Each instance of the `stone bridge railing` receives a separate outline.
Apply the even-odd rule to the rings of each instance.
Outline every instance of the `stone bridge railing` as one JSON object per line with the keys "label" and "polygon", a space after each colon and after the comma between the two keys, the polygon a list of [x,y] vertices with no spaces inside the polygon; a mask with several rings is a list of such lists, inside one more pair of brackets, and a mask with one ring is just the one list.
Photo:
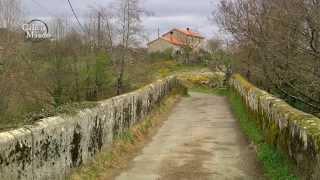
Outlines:
{"label": "stone bridge railing", "polygon": [[[0,179],[67,179],[71,169],[87,162],[103,149],[107,149],[111,147],[114,137],[121,133],[126,131],[135,124],[142,120],[168,95],[176,89],[185,90],[184,85],[193,84],[214,87],[223,87],[224,76],[220,73],[188,73],[158,81],[134,92],[99,102],[97,107],[83,110],[74,116],[60,116],[43,119],[31,126],[27,126],[7,132],[0,133]],[[267,142],[276,146],[294,160],[305,179],[320,179],[320,120],[314,116],[300,111],[292,107],[283,101],[255,87],[239,75],[234,75],[229,82],[232,90],[242,97],[249,110],[254,116],[265,133]]]}
{"label": "stone bridge railing", "polygon": [[107,149],[112,145],[114,137],[123,132],[128,130],[131,126],[144,119],[152,110],[158,104],[175,89],[183,90],[184,88],[174,75],[166,79],[161,80],[131,93],[109,99],[98,103],[99,105],[94,108],[82,110],[76,116],[59,116],[44,119],[30,126],[25,126],[19,129],[6,132],[0,133],[0,179],[6,179],[10,180],[19,179],[51,179],[65,179],[69,174],[71,169],[87,162],[93,158],[96,153],[103,149]]}
{"label": "stone bridge railing", "polygon": [[265,134],[267,142],[274,145],[284,152],[296,163],[302,177],[306,179],[320,179],[320,119],[310,114],[305,113],[292,107],[282,100],[273,96],[262,90],[255,87],[239,75],[236,75],[231,78],[230,83],[234,91],[242,97],[248,108],[257,120]]}

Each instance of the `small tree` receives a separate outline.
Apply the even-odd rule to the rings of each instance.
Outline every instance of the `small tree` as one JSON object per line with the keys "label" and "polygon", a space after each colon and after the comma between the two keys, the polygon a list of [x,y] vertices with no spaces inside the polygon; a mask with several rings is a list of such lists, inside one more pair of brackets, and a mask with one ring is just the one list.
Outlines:
{"label": "small tree", "polygon": [[181,51],[181,57],[184,64],[188,64],[197,59],[197,57],[199,54],[198,50],[200,43],[201,42],[191,36],[185,36],[182,40],[183,46],[182,44]]}
{"label": "small tree", "polygon": [[141,29],[141,15],[145,12],[140,6],[140,0],[117,0],[115,4],[116,14],[116,20],[119,25],[117,28],[119,35],[119,47],[121,50],[121,54],[119,60],[116,64],[117,64],[118,77],[117,78],[117,87],[116,87],[118,95],[122,93],[124,89],[124,81],[126,61],[130,58],[129,48],[134,46],[138,36]]}
{"label": "small tree", "polygon": [[290,1],[282,0],[222,0],[218,8],[218,12],[216,18],[217,22],[224,30],[232,35],[235,55],[234,60],[237,70],[245,75],[252,81],[269,91],[280,96],[293,105],[306,111],[314,113],[320,112],[320,93],[319,89],[320,85],[319,80],[320,77],[317,70],[320,66],[320,0],[294,0]]}
{"label": "small tree", "polygon": [[21,4],[22,4],[20,0],[0,0],[0,28],[5,28],[11,30],[19,26],[22,19],[22,11]]}
{"label": "small tree", "polygon": [[185,64],[189,64],[191,60],[192,52],[193,54],[193,48],[188,44],[186,44],[181,47],[182,53],[181,55],[183,63]]}

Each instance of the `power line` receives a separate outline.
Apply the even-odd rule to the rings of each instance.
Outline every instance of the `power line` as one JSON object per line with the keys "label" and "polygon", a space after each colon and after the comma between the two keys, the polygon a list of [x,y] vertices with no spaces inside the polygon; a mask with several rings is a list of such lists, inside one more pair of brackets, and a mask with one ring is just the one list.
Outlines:
{"label": "power line", "polygon": [[74,9],[70,1],[71,0],[67,0],[70,7],[74,16],[78,23],[83,32],[86,32],[84,28],[80,22]]}

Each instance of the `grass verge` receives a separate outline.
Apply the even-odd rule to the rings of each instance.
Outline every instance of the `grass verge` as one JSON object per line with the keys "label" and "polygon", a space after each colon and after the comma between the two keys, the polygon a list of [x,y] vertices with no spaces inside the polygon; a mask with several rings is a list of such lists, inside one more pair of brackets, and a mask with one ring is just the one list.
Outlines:
{"label": "grass verge", "polygon": [[179,100],[181,96],[177,94],[174,94],[165,99],[161,104],[160,107],[158,107],[143,121],[139,124],[135,126],[128,131],[122,134],[114,140],[111,150],[107,150],[103,151],[96,156],[95,160],[88,164],[74,171],[69,179],[72,180],[87,180],[108,179],[112,179],[118,175],[121,171],[127,168],[129,163],[139,152],[150,139],[157,131],[167,117],[170,111],[173,107]]}
{"label": "grass verge", "polygon": [[257,122],[254,117],[249,114],[245,105],[242,100],[242,98],[235,93],[230,90],[226,89],[213,89],[202,87],[196,87],[190,90],[192,91],[199,92],[217,95],[222,96],[227,96],[232,110],[235,116],[238,120],[242,130],[249,139],[256,147],[257,156],[263,167],[265,176],[269,179],[274,180],[295,180],[299,179],[293,172],[294,168],[294,164],[286,157],[287,156],[276,149],[276,148],[271,145],[267,144],[264,139],[263,133],[258,127]]}
{"label": "grass verge", "polygon": [[262,164],[264,169],[265,175],[268,179],[277,180],[296,180],[299,178],[293,174],[293,169],[294,165],[291,161],[287,159],[286,155],[277,150],[276,148],[268,144],[264,141],[263,132],[259,129],[255,120],[247,111],[246,107],[243,102],[240,96],[230,91],[229,90],[228,95],[229,101],[234,114],[239,121],[242,130],[248,137],[256,146],[258,159],[260,160]]}
{"label": "grass verge", "polygon": [[190,91],[203,93],[216,95],[221,96],[227,96],[228,94],[228,90],[225,88],[215,88],[217,89],[208,88],[201,86],[195,86],[191,88]]}

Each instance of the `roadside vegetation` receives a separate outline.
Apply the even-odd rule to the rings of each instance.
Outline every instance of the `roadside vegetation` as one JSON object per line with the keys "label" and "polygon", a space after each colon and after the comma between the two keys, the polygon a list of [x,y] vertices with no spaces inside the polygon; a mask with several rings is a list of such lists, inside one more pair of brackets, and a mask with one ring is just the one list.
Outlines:
{"label": "roadside vegetation", "polygon": [[233,92],[229,90],[228,95],[229,101],[234,114],[239,121],[241,127],[243,131],[248,137],[253,144],[255,145],[258,158],[261,162],[263,166],[266,177],[273,180],[298,180],[298,177],[293,174],[294,170],[294,164],[288,159],[286,155],[282,153],[273,146],[266,143],[264,139],[263,132],[259,128],[254,117],[247,112],[249,112],[245,106],[240,96]]}
{"label": "roadside vegetation", "polygon": [[226,96],[229,100],[230,106],[235,116],[238,120],[241,128],[244,133],[248,138],[254,146],[257,154],[257,156],[263,167],[265,178],[273,180],[298,180],[299,178],[293,173],[295,169],[295,165],[288,159],[286,155],[282,153],[273,146],[268,144],[265,142],[263,133],[256,122],[255,118],[251,115],[242,100],[242,98],[231,90],[225,88],[215,89],[208,88],[204,87],[196,87],[190,90],[205,93],[222,96]]}
{"label": "roadside vegetation", "polygon": [[[32,51],[35,53],[22,55],[22,59],[15,57],[6,59],[11,62],[5,65],[6,71],[0,71],[2,79],[3,86],[0,87],[0,114],[0,130],[18,127],[25,124],[29,124],[43,118],[63,113],[68,113],[73,112],[80,108],[93,107],[96,101],[112,97],[117,95],[117,74],[115,65],[109,56],[102,52],[96,53],[77,53],[71,48],[64,53],[46,52],[47,50],[41,47],[46,43],[42,42],[41,44],[35,44],[20,53]],[[127,64],[127,68],[123,83],[123,93],[132,91],[153,82],[154,80],[168,76],[177,72],[190,71],[195,71],[207,67],[204,65],[190,65],[180,64],[171,57],[165,54],[159,55],[156,59],[152,55],[148,55],[142,48],[138,54],[136,54],[136,60],[131,63]],[[55,46],[48,42],[47,47]],[[64,51],[65,46],[58,50]]]}
{"label": "roadside vegetation", "polygon": [[179,72],[199,70],[203,68],[209,68],[215,70],[223,67],[219,60],[231,58],[222,49],[221,41],[214,39],[208,46],[208,50],[197,53],[188,52],[186,56],[173,56],[172,49],[162,53],[148,54],[146,48],[140,47],[145,40],[145,32],[141,27],[141,17],[151,14],[142,8],[140,0],[114,0],[109,6],[103,7],[92,6],[88,9],[82,25],[70,23],[69,19],[64,16],[51,17],[48,23],[52,35],[54,39],[38,41],[27,41],[20,29],[21,25],[29,21],[23,16],[24,12],[21,0],[0,0],[0,131],[18,127],[27,124],[31,124],[40,119],[58,114],[74,112],[79,108],[91,107],[97,101],[135,90],[157,79]]}
{"label": "roadside vegetation", "polygon": [[[93,52],[80,42],[71,44],[67,42],[77,42],[77,38],[54,43],[50,42],[39,42],[19,47],[19,54],[14,54],[11,56],[6,56],[2,72],[0,69],[0,95],[0,130],[5,130],[23,125],[32,123],[42,118],[52,116],[63,113],[68,113],[73,112],[80,108],[93,107],[96,101],[112,97],[117,95],[117,65],[109,54],[101,50]],[[123,86],[122,93],[130,92],[148,84],[156,80],[179,72],[198,71],[209,68],[209,66],[201,61],[195,64],[182,64],[173,57],[171,52],[148,54],[144,48],[132,50],[130,62],[126,64],[126,72],[123,81]]]}
{"label": "roadside vegetation", "polygon": [[230,40],[229,45],[232,50],[232,57],[233,71],[241,74],[257,86],[279,97],[298,109],[315,115],[320,117],[320,0],[222,0],[219,4],[217,10],[213,12],[215,22],[219,24],[222,30],[230,35]]}

